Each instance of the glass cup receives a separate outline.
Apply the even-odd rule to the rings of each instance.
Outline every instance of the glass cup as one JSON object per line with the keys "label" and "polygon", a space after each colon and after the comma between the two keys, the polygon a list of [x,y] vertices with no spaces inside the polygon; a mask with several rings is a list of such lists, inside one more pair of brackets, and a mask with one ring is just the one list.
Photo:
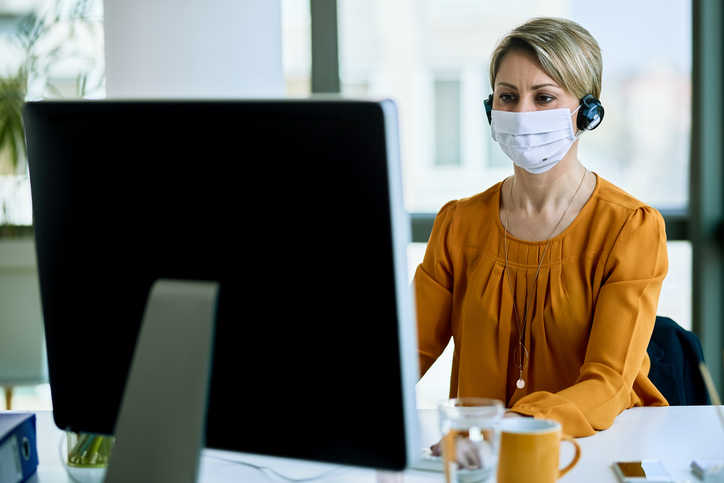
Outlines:
{"label": "glass cup", "polygon": [[106,468],[114,445],[114,437],[87,433],[78,433],[67,431],[68,458],[67,462],[68,466],[87,468]]}
{"label": "glass cup", "polygon": [[498,423],[505,412],[504,404],[499,400],[484,398],[457,398],[441,402],[438,406],[442,436],[443,465],[447,483],[471,483],[484,482],[494,475],[498,459],[499,443]]}

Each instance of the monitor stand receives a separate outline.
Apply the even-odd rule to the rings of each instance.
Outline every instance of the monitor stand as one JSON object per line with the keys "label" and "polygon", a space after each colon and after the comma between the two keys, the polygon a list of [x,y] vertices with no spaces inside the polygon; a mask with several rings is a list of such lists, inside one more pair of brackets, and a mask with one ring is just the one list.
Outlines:
{"label": "monitor stand", "polygon": [[114,432],[116,440],[105,479],[105,483],[152,482],[197,482],[200,456],[203,445],[205,416],[210,375],[217,300],[219,284],[215,282],[168,280],[158,280],[151,289]]}

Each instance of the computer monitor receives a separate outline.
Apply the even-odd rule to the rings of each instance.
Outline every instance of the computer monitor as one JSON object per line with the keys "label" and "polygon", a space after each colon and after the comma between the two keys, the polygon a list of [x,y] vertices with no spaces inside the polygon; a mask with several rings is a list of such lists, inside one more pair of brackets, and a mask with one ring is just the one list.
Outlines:
{"label": "computer monitor", "polygon": [[[366,467],[402,469],[417,457],[414,385],[417,380],[416,339],[405,257],[410,228],[402,203],[396,111],[392,101],[306,100],[188,101],[44,101],[28,103],[24,111],[37,255],[54,417],[58,428],[112,435],[150,288],[157,279],[209,280],[220,282],[206,426],[206,447]],[[290,445],[280,441],[280,435],[293,436]]]}

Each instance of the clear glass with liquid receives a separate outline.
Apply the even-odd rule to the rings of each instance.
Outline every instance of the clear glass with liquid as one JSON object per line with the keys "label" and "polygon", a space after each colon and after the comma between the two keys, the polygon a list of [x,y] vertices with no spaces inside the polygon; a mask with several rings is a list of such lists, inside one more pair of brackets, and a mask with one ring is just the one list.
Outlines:
{"label": "clear glass with liquid", "polygon": [[447,483],[475,483],[489,481],[495,474],[499,452],[500,439],[498,425],[505,411],[504,404],[498,400],[483,398],[457,398],[444,401],[438,405],[442,438],[443,465]]}

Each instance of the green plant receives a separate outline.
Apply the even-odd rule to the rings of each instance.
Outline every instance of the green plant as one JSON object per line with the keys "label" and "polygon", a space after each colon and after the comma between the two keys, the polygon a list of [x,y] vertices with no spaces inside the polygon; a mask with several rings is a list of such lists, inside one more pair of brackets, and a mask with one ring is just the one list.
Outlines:
{"label": "green plant", "polygon": [[19,75],[0,79],[0,152],[9,162],[9,167],[15,174],[20,160],[25,160],[25,148],[24,131],[21,114],[25,99],[27,81],[25,76]]}
{"label": "green plant", "polygon": [[[18,59],[13,68],[0,78],[0,175],[16,175],[25,173],[25,137],[22,119],[22,109],[26,100],[50,97],[65,97],[55,85],[54,80],[58,66],[72,64],[76,77],[77,91],[74,97],[85,97],[90,87],[96,88],[102,85],[103,79],[101,64],[103,60],[79,47],[80,42],[99,44],[102,39],[100,32],[102,20],[98,13],[100,0],[55,0],[46,12],[31,12],[20,19],[10,39],[12,48]],[[12,193],[0,193],[2,205],[2,225],[8,225],[8,199],[13,197]],[[94,83],[88,82],[94,74],[96,78]]]}
{"label": "green plant", "polygon": [[14,172],[25,159],[25,150],[24,133],[21,116],[23,104],[29,98],[42,98],[50,94],[58,97],[60,93],[53,84],[53,73],[59,63],[73,61],[78,65],[78,97],[83,97],[87,91],[89,77],[96,66],[97,60],[78,49],[74,42],[81,35],[89,35],[98,39],[98,27],[101,22],[101,18],[93,13],[97,10],[97,0],[77,0],[68,7],[68,2],[56,0],[46,13],[31,12],[20,19],[11,40],[19,54],[20,60],[15,70],[0,79],[0,150],[10,162]]}

